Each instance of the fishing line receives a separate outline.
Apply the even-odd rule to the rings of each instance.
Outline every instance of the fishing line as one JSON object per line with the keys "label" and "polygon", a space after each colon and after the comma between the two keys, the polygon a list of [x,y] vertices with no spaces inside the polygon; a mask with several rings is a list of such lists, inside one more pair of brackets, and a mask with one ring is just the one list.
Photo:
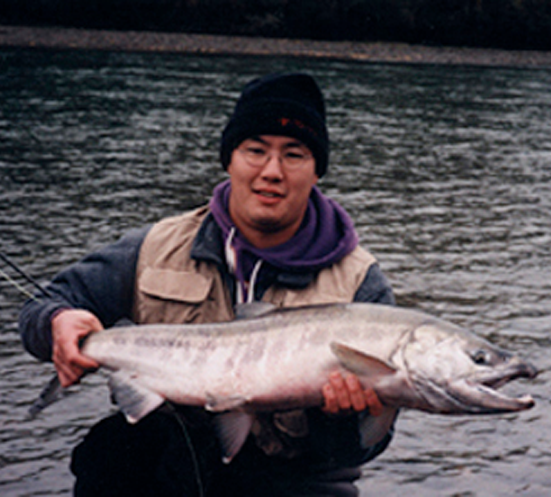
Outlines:
{"label": "fishing line", "polygon": [[23,294],[29,298],[36,301],[40,300],[37,298],[16,281],[12,278],[5,272],[1,269],[0,270],[0,275],[13,286]]}
{"label": "fishing line", "polygon": [[163,409],[166,409],[167,412],[172,414],[182,431],[191,456],[193,466],[197,485],[199,493],[199,497],[204,497],[204,490],[201,476],[201,472],[198,458],[192,441],[185,423],[181,418],[174,406],[168,402],[165,402]]}
{"label": "fishing line", "polygon": [[[172,405],[166,403],[167,410],[172,413],[176,421],[181,429],[190,453],[198,489],[199,493],[199,497],[205,497],[199,462],[197,455],[187,428],[182,420]],[[43,392],[39,400],[31,408],[30,413],[32,417],[52,401],[49,400],[51,391],[58,393],[59,387],[59,382],[56,375]],[[50,293],[14,262],[10,260],[6,254],[0,251],[0,259],[2,260],[28,282],[40,291],[45,297],[51,297]],[[39,301],[37,297],[32,294],[0,268],[0,275],[23,294],[32,300]]]}
{"label": "fishing line", "polygon": [[[0,252],[0,259],[2,260],[22,277],[29,283],[39,290],[43,295],[47,297],[51,297],[51,294],[32,277],[21,268],[6,255],[2,252]],[[14,280],[6,273],[0,269],[0,274],[11,284],[25,295],[34,300],[39,300],[34,296],[32,295],[18,283]]]}

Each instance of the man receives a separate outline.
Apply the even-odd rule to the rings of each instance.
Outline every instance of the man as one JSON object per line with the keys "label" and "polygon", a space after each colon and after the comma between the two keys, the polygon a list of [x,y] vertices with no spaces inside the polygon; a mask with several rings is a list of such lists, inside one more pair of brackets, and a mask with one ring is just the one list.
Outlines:
{"label": "man", "polygon": [[[23,342],[29,351],[45,361],[52,358],[63,386],[78,382],[84,372],[99,365],[79,353],[78,343],[84,336],[124,319],[139,323],[195,323],[234,320],[235,304],[264,300],[283,307],[350,301],[394,303],[392,292],[373,256],[358,246],[357,235],[345,210],[317,190],[316,183],[327,171],[329,146],[323,97],[315,81],[306,74],[275,74],[254,80],[246,86],[223,133],[220,150],[221,162],[231,178],[216,187],[209,205],[131,233],[59,274],[47,288],[53,297],[39,302],[27,302],[19,319]],[[99,423],[75,450],[71,467],[77,477],[75,492],[77,496],[163,495],[209,496],[358,495],[352,482],[359,477],[359,465],[381,453],[390,441],[391,432],[373,447],[362,447],[360,433],[366,419],[379,413],[381,406],[373,390],[363,390],[356,376],[331,373],[323,390],[325,404],[322,408],[259,415],[244,447],[231,463],[224,466],[210,415],[201,409],[179,406],[154,412],[132,427],[118,414]]]}

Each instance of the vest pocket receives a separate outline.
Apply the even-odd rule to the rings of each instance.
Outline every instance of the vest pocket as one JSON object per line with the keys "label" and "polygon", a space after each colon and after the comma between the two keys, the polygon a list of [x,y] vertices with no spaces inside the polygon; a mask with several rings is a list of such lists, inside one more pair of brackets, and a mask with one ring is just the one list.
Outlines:
{"label": "vest pocket", "polygon": [[201,303],[206,300],[212,285],[212,279],[202,274],[191,272],[178,271],[169,269],[145,268],[139,279],[138,286],[138,291],[150,297],[160,299],[195,304]]}

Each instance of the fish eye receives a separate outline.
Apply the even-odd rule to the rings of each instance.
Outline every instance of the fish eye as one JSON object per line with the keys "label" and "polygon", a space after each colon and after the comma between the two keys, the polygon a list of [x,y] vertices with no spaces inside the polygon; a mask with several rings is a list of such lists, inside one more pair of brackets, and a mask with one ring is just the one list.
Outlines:
{"label": "fish eye", "polygon": [[482,365],[488,364],[490,361],[490,356],[488,352],[482,349],[479,349],[472,354],[472,359],[475,364]]}

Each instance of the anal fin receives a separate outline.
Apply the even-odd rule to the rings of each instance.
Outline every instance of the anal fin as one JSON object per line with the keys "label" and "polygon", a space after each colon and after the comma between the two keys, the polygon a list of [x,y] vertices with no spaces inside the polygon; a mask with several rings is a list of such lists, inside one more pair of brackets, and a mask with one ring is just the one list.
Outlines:
{"label": "anal fin", "polygon": [[231,411],[226,413],[218,415],[215,419],[216,430],[222,447],[223,455],[223,462],[227,464],[235,457],[242,447],[246,440],[250,432],[254,419],[253,415],[240,411]]}

